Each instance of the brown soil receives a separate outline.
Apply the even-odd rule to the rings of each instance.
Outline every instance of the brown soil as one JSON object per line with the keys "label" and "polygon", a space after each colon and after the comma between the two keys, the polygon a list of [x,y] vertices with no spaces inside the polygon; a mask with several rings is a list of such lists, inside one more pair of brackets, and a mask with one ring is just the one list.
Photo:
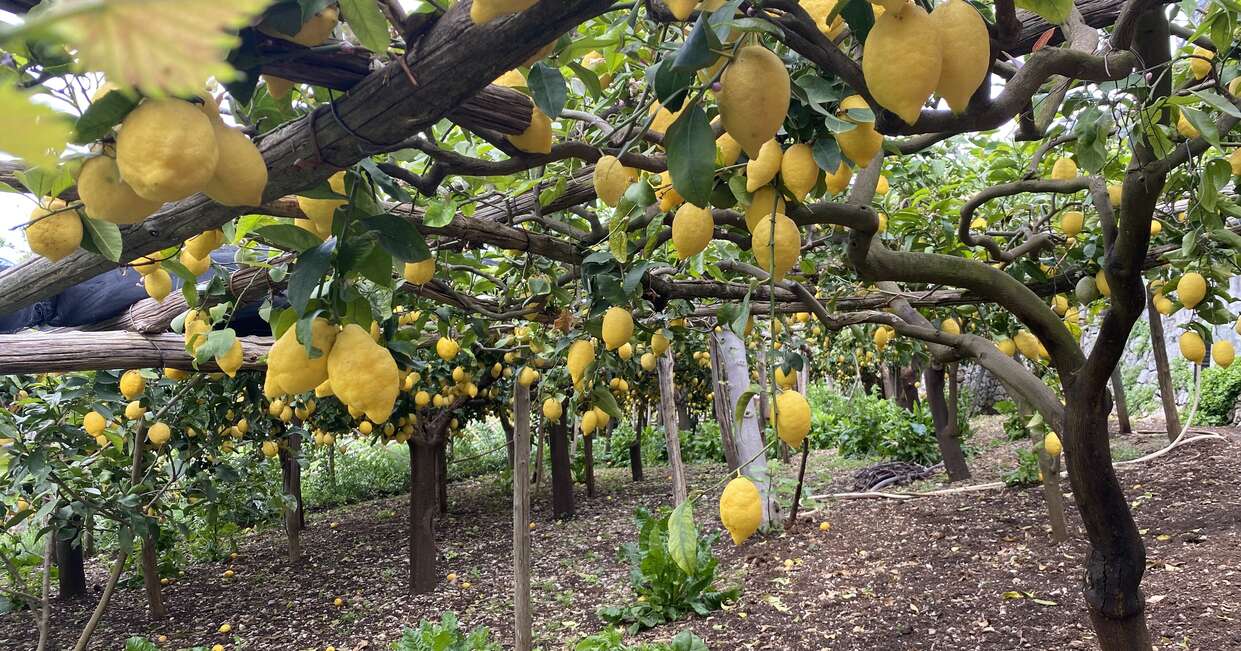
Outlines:
{"label": "brown soil", "polygon": [[[721,540],[716,546],[724,583],[742,583],[742,598],[722,612],[644,632],[639,640],[667,639],[688,625],[714,649],[1020,649],[1093,648],[1093,639],[1079,587],[1086,546],[1073,510],[1071,543],[1050,546],[1039,490],[1023,489],[954,494],[904,502],[888,500],[824,500],[791,531],[756,537],[739,548]],[[387,499],[311,515],[302,540],[310,560],[293,568],[283,558],[281,533],[277,528],[243,537],[238,558],[230,563],[192,566],[164,592],[171,618],[157,622],[147,619],[140,583],[119,590],[90,648],[118,649],[129,635],[168,636],[161,649],[220,643],[228,649],[386,649],[403,627],[452,609],[466,626],[487,625],[507,644],[511,641],[511,515],[508,498],[493,477],[451,486],[451,515],[438,523],[441,569],[458,577],[431,595],[406,595],[405,498]],[[1119,473],[1146,541],[1148,614],[1157,649],[1241,649],[1241,490],[1234,473],[1241,435],[1228,431],[1228,441],[1192,444],[1153,462],[1126,467]],[[626,565],[616,557],[619,545],[634,539],[633,508],[669,504],[667,472],[649,468],[645,483],[630,483],[624,470],[600,471],[599,498],[588,500],[579,492],[577,520],[552,523],[546,486],[536,494],[533,566],[536,643],[546,649],[569,649],[577,638],[604,628],[595,608],[629,599]],[[976,427],[975,481],[992,481],[1014,458],[997,426]],[[809,493],[846,489],[854,464],[823,451],[812,456]],[[95,603],[54,603],[53,648],[70,648]],[[35,634],[29,612],[0,616],[0,649],[34,649]],[[690,472],[692,486],[706,489],[723,476],[719,466],[697,466]],[[1164,438],[1153,434],[1126,436],[1116,444],[1139,450],[1157,449]],[[696,509],[701,527],[718,529],[710,496]],[[794,467],[781,467],[781,492],[790,494]],[[106,568],[96,564],[89,569],[92,586],[102,585]],[[233,628],[227,636],[215,632],[225,622]]]}

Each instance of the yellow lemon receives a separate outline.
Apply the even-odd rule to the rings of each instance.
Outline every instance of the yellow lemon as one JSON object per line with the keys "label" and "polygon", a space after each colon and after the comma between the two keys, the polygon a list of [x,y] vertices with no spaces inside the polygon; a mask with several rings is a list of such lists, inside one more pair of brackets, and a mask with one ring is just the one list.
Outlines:
{"label": "yellow lemon", "polygon": [[1211,351],[1213,360],[1218,367],[1225,368],[1229,367],[1234,360],[1235,356],[1235,349],[1231,342],[1224,340],[1220,340],[1213,343]]}
{"label": "yellow lemon", "polygon": [[38,207],[30,215],[31,221],[36,220],[23,230],[31,251],[53,262],[60,260],[77,250],[83,237],[83,228],[81,220],[75,209],[69,209],[64,201],[58,199],[49,201],[46,208]]}
{"label": "yellow lemon", "polygon": [[795,450],[801,448],[803,441],[810,430],[811,420],[811,410],[808,402],[802,394],[793,390],[784,390],[775,399],[775,407],[772,411],[771,416],[775,424],[777,433],[781,440]]}
{"label": "yellow lemon", "polygon": [[790,81],[787,69],[779,57],[761,45],[750,45],[740,49],[725,69],[720,81],[721,89],[716,95],[723,127],[742,147],[749,156],[758,158],[761,147],[773,138],[782,124],[788,111],[790,99]]}
{"label": "yellow lemon", "polygon": [[538,108],[532,108],[531,124],[519,135],[505,135],[510,143],[518,149],[526,153],[543,154],[550,153],[552,144],[551,119]]}
{"label": "yellow lemon", "polygon": [[479,0],[472,3],[470,15],[473,22],[480,25],[488,22],[496,18],[526,10],[535,4],[538,0]]}
{"label": "yellow lemon", "polygon": [[404,264],[403,275],[404,279],[411,284],[420,285],[427,283],[433,278],[435,270],[435,257],[430,257],[425,260],[414,262],[408,262]]}
{"label": "yellow lemon", "polygon": [[605,313],[602,326],[602,337],[607,351],[615,350],[631,338],[633,331],[633,319],[629,311],[622,307],[612,306]]}
{"label": "yellow lemon", "polygon": [[754,229],[763,218],[777,213],[784,214],[786,203],[781,193],[771,186],[765,185],[752,194],[750,204],[747,208],[744,216],[747,228],[752,233]]}
{"label": "yellow lemon", "polygon": [[683,260],[698,254],[705,249],[713,237],[714,221],[711,211],[685,202],[680,207],[675,214],[672,225],[672,243],[677,255],[678,259]]}
{"label": "yellow lemon", "polygon": [[752,193],[771,182],[780,171],[783,155],[783,151],[778,142],[773,139],[768,141],[762,145],[757,156],[748,161],[746,167],[747,191]]}
{"label": "yellow lemon", "polygon": [[563,408],[561,403],[557,399],[549,397],[542,402],[542,413],[545,418],[553,422],[558,422],[562,416],[563,412]]}
{"label": "yellow lemon", "polygon": [[721,522],[728,531],[735,545],[739,545],[756,532],[762,520],[761,496],[757,488],[749,478],[742,476],[733,479],[726,486],[720,498],[719,506]]}
{"label": "yellow lemon", "polygon": [[848,188],[852,175],[852,170],[846,163],[842,161],[835,172],[830,173],[826,175],[826,183],[828,191],[833,194],[837,194],[844,191]]}
{"label": "yellow lemon", "polygon": [[221,121],[213,125],[219,153],[218,163],[213,176],[204,188],[204,193],[218,203],[228,206],[259,206],[262,202],[262,196],[268,182],[268,171],[264,158],[252,141],[238,128],[229,127]]}
{"label": "yellow lemon", "polygon": [[1190,272],[1183,275],[1179,280],[1176,287],[1177,297],[1184,306],[1190,309],[1195,308],[1205,297],[1207,293],[1207,284],[1204,276],[1196,272]]}
{"label": "yellow lemon", "polygon": [[1196,364],[1200,364],[1204,361],[1205,355],[1205,346],[1203,340],[1197,332],[1191,331],[1187,331],[1179,338],[1179,347],[1183,357],[1187,360]]}
{"label": "yellow lemon", "polygon": [[782,155],[780,171],[781,179],[785,187],[792,193],[795,200],[802,202],[817,183],[820,170],[813,156],[813,149],[808,145],[799,143],[793,145]]}
{"label": "yellow lemon", "polygon": [[863,74],[872,96],[878,104],[899,116],[904,122],[911,125],[917,122],[922,107],[935,90],[941,75],[943,54],[937,25],[921,7],[908,2],[900,11],[887,11],[876,20],[866,39],[863,50]]}
{"label": "yellow lemon", "polygon": [[1075,237],[1082,231],[1084,222],[1084,214],[1079,211],[1067,211],[1062,214],[1061,221],[1061,228],[1067,237]]}
{"label": "yellow lemon", "polygon": [[950,0],[931,11],[930,19],[938,31],[941,42],[944,46],[939,79],[935,90],[948,104],[953,112],[959,114],[965,112],[970,98],[981,85],[990,66],[990,41],[985,21],[970,4],[961,0]]}
{"label": "yellow lemon", "polygon": [[147,432],[147,439],[156,446],[161,447],[169,441],[171,436],[171,432],[169,426],[163,422],[156,422],[150,426]]}
{"label": "yellow lemon", "polygon": [[268,351],[268,375],[285,393],[296,394],[312,390],[328,378],[328,359],[337,336],[337,329],[323,318],[315,318],[311,324],[311,346],[317,351],[314,357],[308,356],[305,344],[298,340],[295,327],[289,327]]}
{"label": "yellow lemon", "polygon": [[1045,434],[1043,441],[1043,447],[1047,454],[1053,457],[1059,456],[1062,450],[1062,445],[1058,435],[1054,432],[1049,432]]}
{"label": "yellow lemon", "polygon": [[96,411],[90,411],[83,417],[83,428],[90,436],[98,436],[102,434],[106,427],[106,420],[101,414]]}
{"label": "yellow lemon", "polygon": [[144,394],[146,383],[145,379],[138,370],[128,370],[120,377],[119,388],[122,394],[126,399],[133,400]]}
{"label": "yellow lemon", "polygon": [[1067,157],[1059,157],[1053,164],[1051,175],[1051,180],[1068,180],[1074,178],[1078,175],[1078,169],[1074,159]]}
{"label": "yellow lemon", "polygon": [[773,221],[772,216],[764,217],[756,227],[752,239],[752,249],[759,266],[772,275],[777,282],[782,280],[787,272],[793,268],[800,255],[801,240],[800,233],[795,223],[785,215],[776,214]]}
{"label": "yellow lemon", "polygon": [[[348,202],[343,199],[315,199],[298,196],[296,200],[301,211],[307,216],[308,220],[295,220],[298,225],[325,240],[331,235],[334,217],[336,210]],[[345,171],[334,173],[328,180],[329,186],[334,193],[346,196]]]}
{"label": "yellow lemon", "polygon": [[327,372],[334,394],[345,404],[362,410],[370,420],[376,423],[385,423],[390,416],[400,389],[401,379],[395,360],[387,348],[376,343],[367,331],[356,324],[348,324],[337,336],[327,357]]}
{"label": "yellow lemon", "polygon": [[204,189],[215,175],[219,154],[219,149],[211,120],[193,104],[179,99],[148,99],[131,112],[123,121],[116,144],[116,162],[123,178],[139,196],[151,201],[167,202],[180,200]]}
{"label": "yellow lemon", "polygon": [[134,224],[141,222],[161,207],[161,202],[148,200],[135,193],[130,185],[123,180],[114,158],[106,155],[99,155],[88,160],[82,165],[77,181],[78,192],[88,216],[120,225]]}
{"label": "yellow lemon", "polygon": [[592,175],[592,180],[597,196],[608,206],[615,207],[631,183],[632,175],[616,156],[606,155],[599,158],[595,165]]}

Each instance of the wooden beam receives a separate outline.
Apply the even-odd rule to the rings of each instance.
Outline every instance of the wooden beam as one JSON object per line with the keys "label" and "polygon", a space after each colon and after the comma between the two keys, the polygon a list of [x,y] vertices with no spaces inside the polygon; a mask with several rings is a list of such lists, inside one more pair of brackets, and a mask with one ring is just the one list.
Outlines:
{"label": "wooden beam", "polygon": [[532,646],[531,573],[530,495],[530,477],[529,473],[531,405],[530,388],[519,383],[514,383],[514,463],[512,475],[513,491],[513,559],[514,581],[514,650],[519,651],[530,651]]}
{"label": "wooden beam", "polygon": [[[57,372],[146,368],[169,368],[215,372],[220,368],[212,361],[194,369],[192,357],[186,352],[183,335],[172,333],[150,335],[128,332],[92,332],[58,331],[53,333],[30,331],[16,334],[0,335],[0,375]],[[263,369],[266,363],[258,361],[266,355],[273,341],[267,337],[240,337],[243,348],[243,369]]]}

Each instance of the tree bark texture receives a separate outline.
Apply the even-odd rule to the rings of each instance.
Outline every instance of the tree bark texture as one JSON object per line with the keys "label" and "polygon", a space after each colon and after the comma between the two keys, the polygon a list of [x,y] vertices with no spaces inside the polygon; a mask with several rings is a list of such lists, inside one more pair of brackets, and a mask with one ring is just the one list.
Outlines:
{"label": "tree bark texture", "polygon": [[[745,408],[742,419],[734,422],[734,435],[741,472],[754,482],[760,493],[763,510],[762,524],[766,525],[776,518],[777,508],[774,503],[770,482],[764,443],[760,435],[761,429],[757,414],[758,400],[752,398]],[[719,334],[718,346],[724,374],[730,387],[749,387],[750,377],[745,344],[732,330],[725,329]],[[735,397],[730,396],[731,403],[727,408],[735,415],[742,394],[739,390]]]}
{"label": "tree bark texture", "polygon": [[554,518],[562,520],[572,519],[575,515],[575,501],[573,491],[569,445],[569,428],[563,421],[549,424],[549,437],[553,512]]}
{"label": "tree bark texture", "polygon": [[584,473],[587,497],[594,498],[596,491],[594,469],[593,441],[594,436],[583,436]]}
{"label": "tree bark texture", "polygon": [[434,522],[437,505],[437,492],[436,475],[437,467],[435,445],[421,442],[416,437],[409,440],[411,482],[409,508],[409,551],[410,585],[412,594],[425,594],[433,591],[438,581],[436,565],[437,553],[434,529]]}
{"label": "tree bark texture", "polygon": [[733,432],[733,415],[730,408],[736,402],[732,397],[731,386],[724,377],[723,365],[719,352],[718,335],[713,333],[709,338],[709,350],[711,357],[711,372],[713,396],[713,408],[720,431],[721,445],[725,459],[730,471],[736,470],[739,463]]}
{"label": "tree bark texture", "polygon": [[681,456],[677,407],[675,403],[673,375],[674,369],[671,348],[658,358],[658,380],[660,392],[660,411],[665,430],[667,451],[671,476],[674,505],[679,505],[688,498],[688,492],[684,467]]}
{"label": "tree bark texture", "polygon": [[1125,434],[1132,433],[1132,429],[1126,395],[1124,387],[1121,367],[1118,365],[1113,371],[1111,378],[1111,382],[1115,411],[1118,421],[1118,427],[1119,433]]}
{"label": "tree bark texture", "polygon": [[928,403],[932,416],[936,439],[950,482],[962,481],[971,477],[959,436],[956,419],[953,415],[956,405],[950,404],[945,398],[945,368],[941,365],[933,362],[923,371]]}
{"label": "tree bark texture", "polygon": [[[80,332],[74,331],[40,332],[30,331],[16,334],[0,335],[0,374],[13,374],[143,368],[171,368],[212,372],[220,370],[213,359],[194,369],[192,357],[186,352],[183,336],[175,333],[152,335],[115,331],[103,332]],[[244,353],[242,369],[260,369],[266,367],[258,360],[266,355],[273,341],[266,337],[240,337]]]}
{"label": "tree bark texture", "polygon": [[1149,323],[1150,338],[1161,402],[1164,414],[1167,434],[1169,441],[1175,440],[1182,429],[1175,388],[1172,381],[1163,321],[1163,317],[1154,306],[1153,295],[1147,290],[1147,311]]}
{"label": "tree bark texture", "polygon": [[628,448],[632,481],[637,482],[643,481],[642,444],[642,436],[647,424],[648,407],[645,400],[641,400],[637,407],[638,411],[634,433],[634,440]]}
{"label": "tree bark texture", "polygon": [[530,480],[529,473],[531,405],[529,387],[514,382],[515,391],[512,448],[515,452],[513,459],[513,561],[514,583],[514,650],[519,651],[529,651],[532,647],[531,566],[530,503]]}
{"label": "tree bark texture", "polygon": [[61,599],[76,599],[86,595],[87,587],[84,567],[83,536],[79,536],[80,517],[76,526],[72,523],[55,531],[55,557],[58,570],[58,594]]}
{"label": "tree bark texture", "polygon": [[436,490],[438,511],[441,516],[448,514],[448,475],[447,452],[447,440],[442,440],[435,446],[436,458]]}

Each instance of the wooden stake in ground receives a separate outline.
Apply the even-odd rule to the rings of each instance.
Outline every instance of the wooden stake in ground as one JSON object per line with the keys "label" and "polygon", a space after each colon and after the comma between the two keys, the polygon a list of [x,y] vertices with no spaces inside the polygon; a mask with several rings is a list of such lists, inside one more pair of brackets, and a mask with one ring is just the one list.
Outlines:
{"label": "wooden stake in ground", "polygon": [[[752,396],[741,411],[741,418],[733,421],[734,439],[738,457],[743,463],[740,468],[740,472],[750,478],[758,488],[762,501],[762,523],[765,527],[776,515],[778,508],[773,501],[762,430],[757,412],[759,401]],[[738,412],[737,405],[750,381],[746,344],[735,333],[725,328],[719,335],[718,352],[722,367],[722,376],[734,390],[730,391],[728,408],[735,416]]]}
{"label": "wooden stake in ground", "polygon": [[731,410],[734,403],[730,386],[723,374],[723,367],[719,352],[718,335],[712,334],[709,338],[709,350],[711,361],[711,373],[713,398],[713,408],[720,431],[722,449],[730,471],[736,470],[740,461],[737,457],[733,427],[733,415]]}
{"label": "wooden stake in ground", "polygon": [[530,586],[531,551],[530,540],[530,493],[529,470],[530,442],[530,400],[529,387],[515,382],[514,419],[513,515],[514,611],[514,650],[519,651],[529,651],[532,647],[532,624]]}
{"label": "wooden stake in ground", "polygon": [[[148,601],[149,616],[153,619],[161,619],[167,617],[167,611],[162,598],[162,592],[158,574],[157,551],[155,545],[155,537],[151,532],[142,536],[141,562],[144,585]],[[136,486],[141,482],[144,472],[143,457],[148,426],[144,423],[135,429],[131,473],[131,486]]]}
{"label": "wooden stake in ground", "polygon": [[681,458],[678,425],[678,419],[674,396],[673,379],[673,360],[670,348],[658,359],[658,376],[660,392],[660,413],[665,429],[667,450],[672,477],[674,504],[679,505],[687,499],[688,495],[684,465]]}
{"label": "wooden stake in ground", "polygon": [[1147,293],[1147,306],[1151,345],[1154,358],[1161,401],[1164,413],[1168,439],[1173,442],[1180,434],[1182,428],[1177,405],[1176,393],[1172,383],[1162,316],[1153,304],[1153,297],[1148,288]]}
{"label": "wooden stake in ground", "polygon": [[1119,433],[1125,434],[1132,433],[1132,428],[1126,395],[1124,388],[1122,374],[1120,365],[1117,365],[1112,372],[1111,383],[1113,391],[1114,408],[1118,419],[1119,427]]}

